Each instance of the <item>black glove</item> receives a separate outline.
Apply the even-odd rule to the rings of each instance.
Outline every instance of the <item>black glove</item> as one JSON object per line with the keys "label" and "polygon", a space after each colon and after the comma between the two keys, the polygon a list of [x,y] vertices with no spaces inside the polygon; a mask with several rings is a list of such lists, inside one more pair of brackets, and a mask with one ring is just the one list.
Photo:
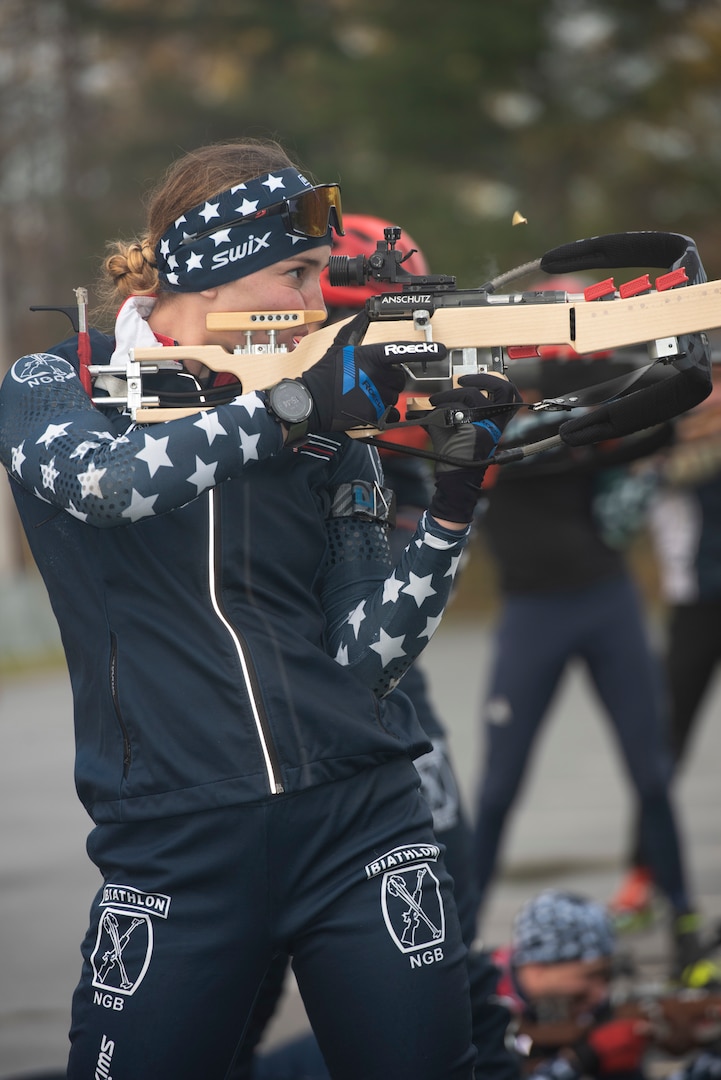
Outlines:
{"label": "black glove", "polygon": [[[445,427],[431,424],[428,429],[434,449],[439,453],[461,461],[480,461],[491,456],[501,436],[503,429],[516,410],[509,408],[482,420]],[[436,467],[435,490],[429,509],[432,517],[460,523],[470,522],[481,491],[481,485],[485,471],[485,467],[455,465],[439,462]],[[433,395],[429,398],[431,406],[447,408],[487,408],[491,405],[512,405],[522,400],[515,386],[509,381],[498,376],[481,373],[459,377],[459,387]]]}
{"label": "black glove", "polygon": [[[313,410],[307,422],[307,430],[318,432],[342,431],[364,424],[376,425],[388,408],[394,405],[405,385],[405,376],[399,364],[408,357],[397,351],[399,345],[416,343],[392,343],[369,345],[355,345],[355,341],[361,340],[369,323],[368,315],[363,311],[341,329],[328,352],[314,365],[302,374],[301,379],[313,398]],[[433,359],[443,359],[446,354],[445,346],[437,344],[433,353]]]}

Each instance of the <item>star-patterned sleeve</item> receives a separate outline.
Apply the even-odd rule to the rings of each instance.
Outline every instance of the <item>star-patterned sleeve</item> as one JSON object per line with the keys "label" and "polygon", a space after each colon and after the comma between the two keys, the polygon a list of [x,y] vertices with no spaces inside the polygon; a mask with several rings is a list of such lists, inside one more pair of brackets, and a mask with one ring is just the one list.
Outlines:
{"label": "star-patterned sleeve", "polygon": [[71,363],[57,355],[41,354],[20,359],[6,376],[0,389],[0,460],[19,483],[42,499],[95,527],[121,526],[186,505],[205,490],[238,473],[249,463],[277,454],[282,448],[282,432],[257,393],[242,395],[229,404],[188,417],[116,434],[108,418],[90,402]]}
{"label": "star-patterned sleeve", "polygon": [[[335,567],[326,574],[323,592],[324,607],[328,621],[327,642],[329,650],[339,664],[345,666],[380,698],[397,686],[402,677],[427,644],[440,623],[470,530],[456,532],[445,529],[426,513],[396,566],[368,594],[368,577],[352,567],[363,563],[356,550],[344,563],[342,555]],[[367,549],[373,548],[372,530],[380,527],[355,521],[352,526],[355,538],[365,530]]]}

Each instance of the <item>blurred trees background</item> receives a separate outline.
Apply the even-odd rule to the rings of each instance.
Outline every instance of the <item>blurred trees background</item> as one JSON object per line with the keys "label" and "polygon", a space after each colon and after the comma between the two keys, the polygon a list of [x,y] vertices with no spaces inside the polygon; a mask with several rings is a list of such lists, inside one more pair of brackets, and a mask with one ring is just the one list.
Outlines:
{"label": "blurred trees background", "polygon": [[[398,220],[422,243],[436,272],[455,273],[461,286],[475,285],[560,243],[604,232],[658,228],[695,236],[710,277],[721,277],[721,4],[714,0],[511,0],[497,5],[476,0],[395,2],[391,0],[14,0],[0,0],[0,343],[3,369],[21,353],[46,347],[70,329],[60,316],[28,313],[30,304],[73,304],[73,286],[86,285],[92,288],[106,239],[142,229],[144,195],[174,157],[201,143],[247,135],[277,136],[318,181],[341,180],[346,207]],[[527,217],[527,225],[510,226],[515,209]]]}
{"label": "blurred trees background", "polygon": [[[0,4],[0,327],[8,360],[65,332],[48,315],[28,315],[29,304],[73,304],[72,286],[93,283],[106,239],[142,228],[142,196],[175,156],[201,143],[249,134],[278,136],[318,180],[341,180],[346,207],[399,220],[424,245],[436,271],[457,274],[460,285],[475,285],[560,243],[606,231],[655,228],[687,232],[697,239],[710,277],[721,276],[721,4],[713,0],[509,0],[505,3],[366,0],[122,0],[3,0]],[[511,216],[518,208],[529,223],[512,229]]]}

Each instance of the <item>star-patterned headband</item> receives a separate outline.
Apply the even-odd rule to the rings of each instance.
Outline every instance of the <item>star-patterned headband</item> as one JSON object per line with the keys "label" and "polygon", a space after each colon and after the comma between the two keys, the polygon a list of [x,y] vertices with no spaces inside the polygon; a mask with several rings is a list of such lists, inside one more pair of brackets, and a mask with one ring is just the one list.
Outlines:
{"label": "star-patterned headband", "polygon": [[290,258],[295,252],[331,243],[331,224],[342,234],[342,218],[339,188],[335,185],[314,186],[293,167],[274,173],[268,173],[234,186],[181,215],[163,235],[156,248],[156,261],[160,278],[172,291],[197,292],[241,278],[279,261]]}

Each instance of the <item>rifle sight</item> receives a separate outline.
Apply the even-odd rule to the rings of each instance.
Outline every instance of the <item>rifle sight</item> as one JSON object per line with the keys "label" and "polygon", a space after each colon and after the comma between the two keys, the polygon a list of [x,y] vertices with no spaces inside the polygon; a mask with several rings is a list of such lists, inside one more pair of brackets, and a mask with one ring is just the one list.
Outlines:
{"label": "rifle sight", "polygon": [[354,257],[331,255],[329,262],[329,281],[331,286],[362,286],[372,279],[377,282],[398,285],[409,291],[434,286],[436,290],[452,289],[456,286],[456,276],[442,275],[412,275],[401,266],[417,249],[412,249],[404,254],[395,247],[402,233],[399,227],[386,227],[384,231],[384,239],[377,242],[375,251],[368,256],[361,254]]}

